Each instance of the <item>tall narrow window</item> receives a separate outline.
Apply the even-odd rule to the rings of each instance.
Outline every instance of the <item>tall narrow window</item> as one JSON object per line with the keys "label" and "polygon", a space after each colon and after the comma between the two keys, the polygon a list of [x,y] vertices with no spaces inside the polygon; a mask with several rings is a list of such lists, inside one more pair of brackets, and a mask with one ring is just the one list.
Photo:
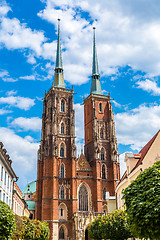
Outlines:
{"label": "tall narrow window", "polygon": [[104,150],[102,148],[101,153],[101,159],[103,162],[104,158]]}
{"label": "tall narrow window", "polygon": [[12,190],[12,179],[10,182],[10,193]]}
{"label": "tall narrow window", "polygon": [[99,112],[102,113],[102,103],[99,103]]}
{"label": "tall narrow window", "polygon": [[0,200],[3,200],[1,199],[2,197],[2,191],[0,189]]}
{"label": "tall narrow window", "polygon": [[60,167],[60,178],[64,178],[64,164],[61,164]]}
{"label": "tall narrow window", "polygon": [[63,99],[61,101],[61,112],[65,112],[65,103]]}
{"label": "tall narrow window", "polygon": [[60,157],[64,157],[64,146],[65,145],[61,144],[60,149]]}
{"label": "tall narrow window", "polygon": [[2,165],[1,172],[1,181],[3,181],[3,167]]}
{"label": "tall narrow window", "polygon": [[87,138],[89,141],[89,126],[87,129]]}
{"label": "tall narrow window", "polygon": [[65,239],[64,228],[62,227],[60,227],[59,234],[59,240],[64,240]]}
{"label": "tall narrow window", "polygon": [[82,186],[79,191],[79,211],[88,211],[88,192],[85,186]]}
{"label": "tall narrow window", "polygon": [[106,179],[105,166],[103,164],[102,169],[102,179]]}
{"label": "tall narrow window", "polygon": [[5,193],[3,193],[3,202],[5,202]]}
{"label": "tall narrow window", "polygon": [[7,174],[5,170],[5,175],[4,184],[6,185]]}
{"label": "tall narrow window", "polygon": [[103,139],[104,138],[103,133],[103,129],[101,129],[100,132],[100,138]]}
{"label": "tall narrow window", "polygon": [[61,134],[64,134],[64,123],[61,123]]}
{"label": "tall narrow window", "polygon": [[10,178],[8,175],[8,179],[7,186],[9,189],[9,184]]}
{"label": "tall narrow window", "polygon": [[103,200],[106,200],[106,188],[104,188],[103,191]]}
{"label": "tall narrow window", "polygon": [[87,112],[89,116],[89,105],[87,105]]}
{"label": "tall narrow window", "polygon": [[63,208],[61,208],[61,218],[63,215]]}
{"label": "tall narrow window", "polygon": [[64,187],[62,185],[60,192],[60,198],[63,199],[64,199]]}

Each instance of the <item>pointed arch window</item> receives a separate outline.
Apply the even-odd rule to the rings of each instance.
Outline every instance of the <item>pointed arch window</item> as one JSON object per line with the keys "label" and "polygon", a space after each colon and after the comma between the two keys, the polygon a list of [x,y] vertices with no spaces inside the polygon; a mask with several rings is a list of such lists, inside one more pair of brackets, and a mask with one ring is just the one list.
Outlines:
{"label": "pointed arch window", "polygon": [[102,103],[99,103],[99,112],[102,113]]}
{"label": "pointed arch window", "polygon": [[65,238],[64,229],[61,225],[59,232],[59,240],[64,240]]}
{"label": "pointed arch window", "polygon": [[102,165],[102,179],[106,179],[106,176],[105,165]]}
{"label": "pointed arch window", "polygon": [[61,134],[64,134],[64,123],[61,123]]}
{"label": "pointed arch window", "polygon": [[61,144],[60,147],[60,157],[64,157],[64,144]]}
{"label": "pointed arch window", "polygon": [[103,200],[106,200],[106,188],[104,188],[103,191]]}
{"label": "pointed arch window", "polygon": [[63,162],[60,166],[60,178],[64,178],[64,172],[65,170]]}
{"label": "pointed arch window", "polygon": [[101,152],[101,156],[100,156],[102,161],[104,161],[104,150],[102,148]]}
{"label": "pointed arch window", "polygon": [[103,129],[101,129],[100,132],[100,138],[103,139],[104,137],[103,133]]}
{"label": "pointed arch window", "polygon": [[61,103],[61,112],[65,112],[65,102],[62,98]]}
{"label": "pointed arch window", "polygon": [[84,185],[80,188],[79,193],[79,211],[88,211],[88,192],[85,186]]}
{"label": "pointed arch window", "polygon": [[62,185],[60,192],[60,198],[63,199],[64,199],[64,187]]}

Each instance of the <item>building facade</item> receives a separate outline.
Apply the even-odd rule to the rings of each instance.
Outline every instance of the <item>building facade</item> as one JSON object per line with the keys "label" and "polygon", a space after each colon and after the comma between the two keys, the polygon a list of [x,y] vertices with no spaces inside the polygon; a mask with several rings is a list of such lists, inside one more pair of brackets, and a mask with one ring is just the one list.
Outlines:
{"label": "building facade", "polygon": [[22,199],[22,193],[16,182],[14,182],[13,198],[13,207],[12,209],[13,211],[16,215],[29,217],[30,216],[30,212],[29,212],[27,203],[23,200],[25,199]]}
{"label": "building facade", "polygon": [[135,180],[138,175],[147,168],[153,165],[155,162],[160,160],[160,129],[153,137],[141,150],[138,154],[128,153],[125,154],[125,160],[127,170],[125,172],[117,186],[116,190],[117,200],[117,208],[119,209],[123,209],[125,208],[124,204],[124,200],[122,199],[123,195],[122,191],[127,187],[128,187],[133,180]]}
{"label": "building facade", "polygon": [[3,143],[1,141],[0,143],[0,200],[4,201],[5,203],[9,205],[10,208],[12,208],[13,202],[13,192],[14,180],[18,179],[12,168],[11,163],[12,165],[12,160],[11,160],[9,155],[7,154],[7,150],[3,147]]}
{"label": "building facade", "polygon": [[88,239],[88,235],[87,228],[92,219],[99,214],[106,214],[116,208],[115,191],[117,182],[119,179],[119,157],[115,133],[115,129],[110,95],[104,95],[102,94],[96,49],[95,36],[95,30],[94,28],[93,47],[93,57],[91,93],[83,102],[84,106],[85,142],[84,151],[78,159],[76,157],[75,132],[75,120],[73,104],[73,89],[69,89],[65,88],[62,62],[60,38],[60,24],[58,24],[58,33],[57,50],[55,72],[53,84],[51,88],[45,95],[43,104],[42,127],[42,135],[41,144],[38,153],[37,176],[36,201],[36,206],[35,217],[40,220],[48,222],[50,227],[51,239]]}

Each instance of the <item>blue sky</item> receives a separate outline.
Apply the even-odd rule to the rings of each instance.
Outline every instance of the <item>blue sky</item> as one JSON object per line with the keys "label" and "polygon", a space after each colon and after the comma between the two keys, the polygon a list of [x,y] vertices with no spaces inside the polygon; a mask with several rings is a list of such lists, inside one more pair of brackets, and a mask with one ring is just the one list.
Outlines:
{"label": "blue sky", "polygon": [[125,168],[124,162],[124,155],[126,151],[138,152],[160,128],[160,78],[160,2],[156,0],[136,0],[132,1],[124,0],[102,0],[98,1],[92,0],[15,0],[1,1],[0,3],[0,138],[8,152],[13,162],[13,167],[19,179],[18,184],[22,190],[28,182],[36,179],[36,171],[37,151],[41,135],[42,100],[44,96],[45,90],[49,90],[53,81],[56,50],[57,30],[57,18],[61,18],[61,38],[65,83],[68,88],[74,87],[74,105],[76,112],[76,131],[78,152],[80,151],[83,140],[83,97],[90,93],[92,58],[92,27],[96,26],[96,41],[102,89],[104,94],[111,94],[116,126],[116,132],[120,157],[122,174]]}

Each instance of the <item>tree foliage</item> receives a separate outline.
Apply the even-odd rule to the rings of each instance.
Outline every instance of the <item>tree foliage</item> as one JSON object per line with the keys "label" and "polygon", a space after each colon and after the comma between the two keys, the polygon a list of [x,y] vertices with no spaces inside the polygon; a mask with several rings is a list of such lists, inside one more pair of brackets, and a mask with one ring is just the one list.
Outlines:
{"label": "tree foliage", "polygon": [[8,205],[4,202],[0,201],[0,239],[4,240],[8,240],[11,236],[13,231],[14,231],[15,227],[15,219],[13,211],[12,211]]}
{"label": "tree foliage", "polygon": [[125,201],[127,214],[129,219],[129,223],[132,231],[136,237],[147,239],[160,239],[160,161],[159,161],[147,169],[138,176],[123,192]]}
{"label": "tree foliage", "polygon": [[16,228],[13,234],[12,239],[13,240],[23,239],[24,240],[48,240],[49,238],[49,228],[47,223],[45,222],[41,222],[37,220],[30,220],[29,218],[25,217],[21,217],[16,215],[15,217],[16,223]]}
{"label": "tree foliage", "polygon": [[89,234],[90,238],[96,239],[98,240],[99,239],[122,240],[127,239],[132,236],[131,235],[127,222],[127,217],[125,212],[121,210],[116,210],[116,211],[108,215],[95,218],[93,222],[89,225]]}

